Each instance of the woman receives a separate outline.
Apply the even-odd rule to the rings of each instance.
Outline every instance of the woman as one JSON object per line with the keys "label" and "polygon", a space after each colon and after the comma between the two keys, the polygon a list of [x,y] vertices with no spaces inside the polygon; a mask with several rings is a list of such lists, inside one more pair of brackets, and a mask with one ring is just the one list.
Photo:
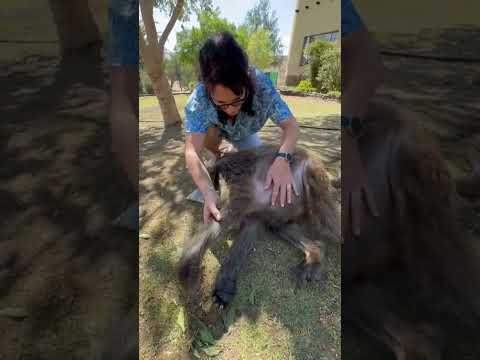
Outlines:
{"label": "woman", "polygon": [[269,118],[282,129],[283,134],[277,155],[269,170],[265,186],[272,189],[272,206],[279,204],[285,207],[285,201],[291,204],[294,191],[293,179],[288,160],[297,143],[299,128],[297,123],[286,103],[283,101],[267,76],[258,70],[249,66],[246,54],[229,33],[224,32],[216,35],[206,41],[199,53],[200,83],[194,90],[187,103],[185,111],[185,125],[186,139],[185,154],[187,167],[204,200],[204,222],[213,216],[217,221],[221,220],[218,204],[219,199],[205,166],[201,159],[201,153],[204,148],[210,151],[217,159],[220,155],[219,145],[222,139],[229,141],[234,147],[240,150],[257,147],[263,144],[257,134]]}

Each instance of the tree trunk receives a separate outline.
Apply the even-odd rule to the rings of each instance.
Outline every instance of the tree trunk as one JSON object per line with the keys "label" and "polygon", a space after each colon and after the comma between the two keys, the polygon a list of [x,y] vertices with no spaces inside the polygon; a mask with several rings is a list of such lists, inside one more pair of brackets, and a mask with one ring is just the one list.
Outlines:
{"label": "tree trunk", "polygon": [[160,69],[153,69],[152,68],[153,72],[148,71],[152,83],[155,94],[159,103],[162,114],[164,121],[165,127],[181,126],[182,121],[176,105],[176,103],[166,76],[166,73]]}
{"label": "tree trunk", "polygon": [[67,55],[77,50],[82,49],[95,44],[100,44],[101,40],[100,33],[91,13],[87,0],[49,0],[50,8],[53,14],[53,17],[56,24],[58,36],[60,43],[60,48],[62,56]]}
{"label": "tree trunk", "polygon": [[182,121],[176,105],[175,100],[164,69],[164,46],[168,36],[172,30],[175,23],[182,11],[184,0],[177,0],[176,6],[172,15],[159,40],[158,38],[153,17],[153,0],[140,0],[140,7],[145,28],[146,39],[142,31],[139,31],[139,37],[140,53],[146,69],[149,76],[163,116],[165,127],[181,126]]}

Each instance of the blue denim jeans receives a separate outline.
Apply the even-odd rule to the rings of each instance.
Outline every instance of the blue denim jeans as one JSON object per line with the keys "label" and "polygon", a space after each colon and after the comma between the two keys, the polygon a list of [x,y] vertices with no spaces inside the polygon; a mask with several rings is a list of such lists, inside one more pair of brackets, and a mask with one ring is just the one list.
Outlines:
{"label": "blue denim jeans", "polygon": [[109,8],[109,23],[108,46],[108,57],[110,65],[114,66],[131,65],[139,65],[139,37],[138,33],[139,29],[138,25],[139,17],[139,0],[111,0]]}
{"label": "blue denim jeans", "polygon": [[242,150],[254,148],[261,146],[263,143],[257,133],[251,135],[245,139],[238,141],[231,141],[231,142],[238,150]]}

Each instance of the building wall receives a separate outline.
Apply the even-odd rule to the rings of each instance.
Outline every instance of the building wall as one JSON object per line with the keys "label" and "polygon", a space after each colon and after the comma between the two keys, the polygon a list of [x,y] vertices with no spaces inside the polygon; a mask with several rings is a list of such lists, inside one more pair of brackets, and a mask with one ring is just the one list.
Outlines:
{"label": "building wall", "polygon": [[305,37],[307,36],[332,32],[340,30],[340,0],[297,0],[296,8],[291,10],[295,12],[289,48],[288,59],[285,81],[286,85],[293,86],[297,84],[304,70],[304,66],[301,65],[302,51]]}

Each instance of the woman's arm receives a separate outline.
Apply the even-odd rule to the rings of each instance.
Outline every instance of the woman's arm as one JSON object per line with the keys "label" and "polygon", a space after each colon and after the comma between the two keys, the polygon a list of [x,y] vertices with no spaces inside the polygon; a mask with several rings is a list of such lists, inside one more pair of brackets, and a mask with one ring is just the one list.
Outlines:
{"label": "woman's arm", "polygon": [[204,141],[207,134],[199,133],[190,133],[186,134],[185,155],[187,168],[200,192],[205,196],[210,189],[213,189],[213,185],[208,172],[201,158],[200,154],[204,147]]}
{"label": "woman's arm", "polygon": [[[382,78],[383,68],[378,51],[371,37],[366,28],[362,26],[342,38],[342,89],[341,108],[342,116],[353,117],[363,120],[367,113],[369,101],[373,96]],[[359,236],[361,229],[361,214],[369,210],[373,216],[378,216],[379,214],[369,188],[366,172],[360,153],[357,141],[349,132],[342,128],[342,159],[341,163],[342,173],[342,224],[344,237]]]}
{"label": "woman's arm", "polygon": [[347,116],[356,117],[361,119],[365,116],[369,102],[376,90],[383,77],[384,69],[376,46],[367,29],[363,28],[350,33],[342,39],[342,95],[341,99],[342,111],[342,115]]}
{"label": "woman's arm", "polygon": [[279,125],[283,132],[282,136],[281,145],[279,151],[284,152],[292,153],[295,149],[299,134],[299,127],[298,123],[294,117],[290,117],[290,118],[283,120]]}
{"label": "woman's arm", "polygon": [[219,198],[215,190],[208,172],[200,156],[201,152],[204,147],[204,142],[206,135],[202,133],[186,133],[185,156],[187,168],[197,186],[204,198],[204,222],[207,223],[211,215],[218,221],[221,221],[221,215],[218,209]]}

